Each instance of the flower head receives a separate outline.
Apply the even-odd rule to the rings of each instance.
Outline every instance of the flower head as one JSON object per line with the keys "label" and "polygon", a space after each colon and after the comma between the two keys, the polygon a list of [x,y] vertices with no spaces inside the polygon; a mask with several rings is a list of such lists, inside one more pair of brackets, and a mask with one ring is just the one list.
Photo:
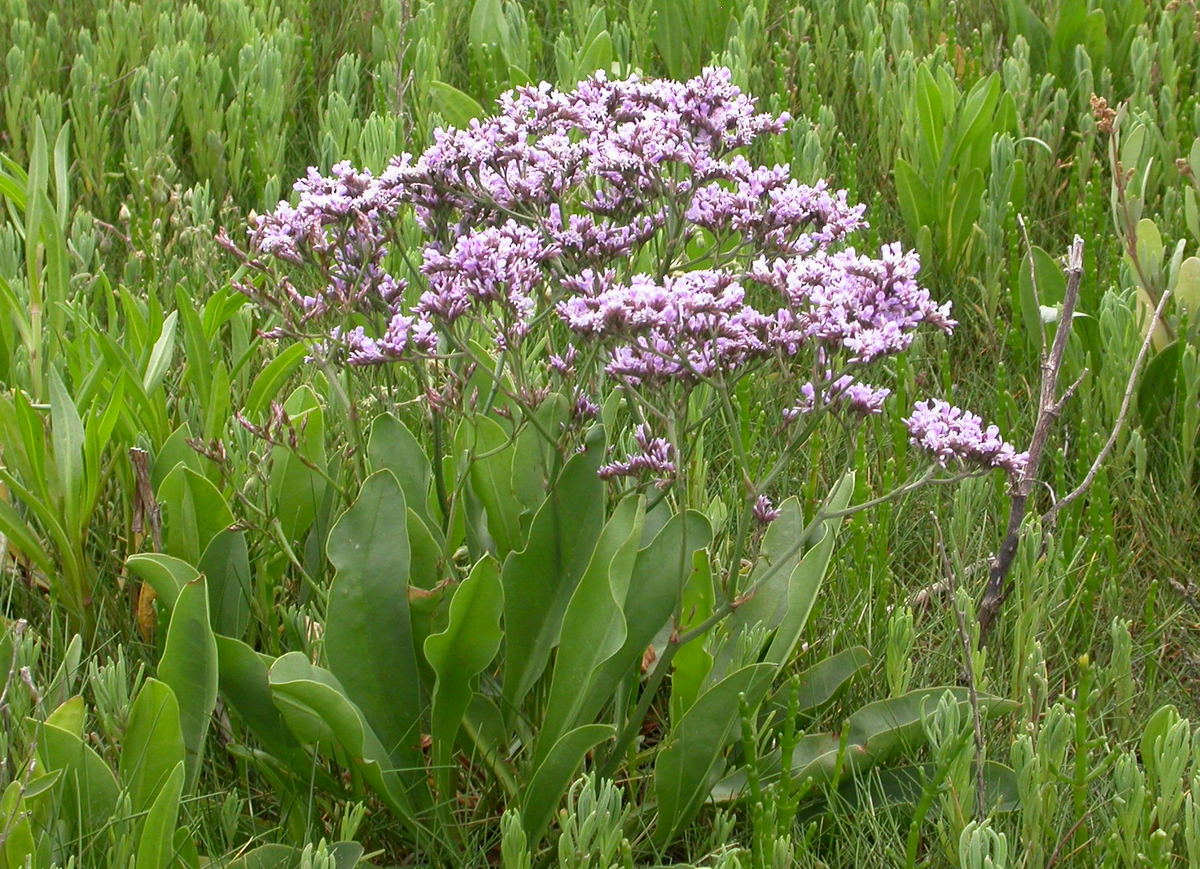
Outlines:
{"label": "flower head", "polygon": [[654,476],[657,487],[662,488],[668,487],[676,472],[676,466],[674,460],[675,451],[673,445],[662,437],[652,437],[649,427],[640,423],[634,430],[634,438],[641,451],[628,456],[625,460],[609,463],[600,467],[598,474],[602,479],[621,477]]}
{"label": "flower head", "polygon": [[782,513],[782,511],[774,506],[771,500],[765,495],[759,495],[755,502],[753,509],[753,514],[756,521],[763,525],[767,525],[779,518]]}
{"label": "flower head", "polygon": [[904,420],[909,432],[911,442],[931,454],[943,468],[953,463],[984,468],[1002,468],[1013,475],[1023,473],[1029,453],[1018,451],[1002,439],[995,425],[984,426],[982,419],[977,415],[953,406],[939,398],[916,403],[911,416]]}

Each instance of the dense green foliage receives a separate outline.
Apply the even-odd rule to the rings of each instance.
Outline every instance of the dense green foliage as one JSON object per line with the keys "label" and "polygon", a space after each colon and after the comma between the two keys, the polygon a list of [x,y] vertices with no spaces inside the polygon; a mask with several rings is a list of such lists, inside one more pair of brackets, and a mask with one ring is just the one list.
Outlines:
{"label": "dense green foliage", "polygon": [[[94,2],[0,0],[4,121],[0,130],[0,567],[4,628],[0,646],[0,866],[42,866],[244,866],[464,865],[943,866],[1200,866],[1200,675],[1196,443],[1200,427],[1200,343],[1188,314],[1200,300],[1200,22],[1194,4],[1109,0],[719,2],[550,0]],[[787,162],[800,180],[826,178],[869,206],[860,249],[898,238],[922,252],[923,280],[962,322],[955,337],[927,336],[889,371],[901,404],[935,392],[980,412],[1020,445],[1032,432],[1044,354],[1066,286],[1061,256],[1077,233],[1086,241],[1080,300],[1061,379],[1080,383],[1052,431],[1031,513],[1041,514],[1082,480],[1119,417],[1149,311],[1172,292],[1115,444],[1086,495],[1047,524],[1028,522],[1010,579],[1015,590],[982,649],[973,614],[1008,515],[1008,488],[1000,475],[922,490],[811,537],[800,533],[820,505],[858,503],[911,477],[905,426],[882,416],[849,433],[829,425],[774,487],[797,498],[762,545],[807,597],[766,628],[747,614],[721,639],[727,677],[700,695],[709,653],[680,651],[672,692],[637,710],[637,687],[612,674],[611,659],[636,669],[666,623],[628,590],[670,586],[704,619],[705,545],[743,495],[725,445],[707,442],[702,511],[660,515],[637,500],[606,504],[593,475],[520,476],[552,458],[482,413],[435,445],[414,382],[386,367],[347,378],[305,361],[305,347],[260,336],[278,322],[230,286],[240,266],[214,239],[273,207],[310,164],[324,171],[341,159],[379,171],[394,153],[422,151],[439,125],[466,123],[512,85],[547,80],[567,87],[595,70],[686,78],[710,62],[727,66],[765,110],[794,115],[788,132],[756,147],[761,163]],[[520,639],[500,593],[520,573],[574,572],[580,593],[549,601],[573,647],[530,605]],[[440,500],[437,471],[468,480],[477,503],[456,520]],[[770,449],[754,395],[740,395],[745,438]],[[693,559],[669,577],[645,568],[657,547]],[[541,518],[564,502],[579,512],[568,532]],[[479,709],[481,673],[510,705]],[[985,696],[977,739],[967,684]],[[578,565],[537,556],[579,545]],[[592,547],[622,569],[590,570]],[[644,726],[636,742],[617,731],[628,720]],[[431,721],[428,741],[406,736]]]}

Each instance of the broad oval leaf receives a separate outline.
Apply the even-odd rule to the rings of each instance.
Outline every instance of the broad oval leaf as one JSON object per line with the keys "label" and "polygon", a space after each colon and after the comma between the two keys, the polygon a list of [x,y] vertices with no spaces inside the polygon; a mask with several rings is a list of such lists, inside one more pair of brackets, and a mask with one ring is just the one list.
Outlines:
{"label": "broad oval leaf", "polygon": [[173,608],[163,655],[158,668],[159,678],[171,688],[179,704],[181,728],[186,752],[186,790],[190,792],[198,778],[207,734],[217,695],[218,678],[216,644],[210,621],[205,579],[201,577],[189,583],[181,590]]}
{"label": "broad oval leaf", "polygon": [[354,504],[341,515],[330,533],[327,554],[337,573],[330,589],[324,643],[330,669],[344,687],[348,696],[359,708],[397,766],[415,769],[420,763],[420,716],[422,709],[420,682],[408,597],[410,548],[406,531],[407,511],[404,494],[395,476],[384,470],[366,479]]}

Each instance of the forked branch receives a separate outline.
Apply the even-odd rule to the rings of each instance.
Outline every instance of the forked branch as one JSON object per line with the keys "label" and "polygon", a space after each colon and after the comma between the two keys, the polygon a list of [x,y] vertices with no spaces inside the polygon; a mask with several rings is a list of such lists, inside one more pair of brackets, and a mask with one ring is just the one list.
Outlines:
{"label": "forked branch", "polygon": [[[1068,256],[1067,280],[1062,309],[1049,353],[1044,355],[1041,366],[1042,376],[1038,412],[1024,471],[1013,486],[1005,538],[990,567],[988,584],[979,609],[980,641],[984,642],[1009,592],[1007,578],[1017,551],[1021,528],[1051,428],[1079,381],[1059,395],[1058,387],[1065,351],[1071,330],[1083,272],[1083,239],[1076,234]],[[1032,279],[1033,261],[1031,252],[1030,265]]]}

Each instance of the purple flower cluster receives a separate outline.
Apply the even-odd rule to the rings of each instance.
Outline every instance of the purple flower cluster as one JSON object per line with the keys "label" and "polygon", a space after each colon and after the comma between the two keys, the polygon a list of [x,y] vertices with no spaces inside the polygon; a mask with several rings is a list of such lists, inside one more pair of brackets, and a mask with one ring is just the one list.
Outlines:
{"label": "purple flower cluster", "polygon": [[498,325],[496,337],[502,349],[526,335],[537,308],[535,293],[545,278],[544,264],[555,255],[538,231],[511,220],[498,227],[487,227],[462,235],[445,254],[432,244],[427,248],[421,270],[429,285],[412,311],[421,321],[449,326],[469,311],[490,308]]}
{"label": "purple flower cluster", "polygon": [[637,275],[627,284],[616,282],[614,273],[586,271],[564,281],[571,294],[556,307],[559,315],[574,333],[607,341],[612,346],[606,372],[635,384],[704,378],[729,370],[781,348],[798,346],[794,334],[774,316],[765,315],[745,303],[745,292],[736,278],[726,271],[689,271],[659,283],[647,275]]}
{"label": "purple flower cluster", "polygon": [[800,386],[801,399],[799,403],[783,412],[784,420],[790,422],[823,406],[844,408],[852,413],[864,416],[878,414],[882,412],[884,402],[891,393],[890,389],[877,387],[855,381],[850,375],[843,375],[820,386],[820,395],[817,387],[810,382]]}
{"label": "purple flower cluster", "polygon": [[699,187],[694,193],[687,215],[688,221],[717,234],[737,234],[756,245],[760,252],[770,251],[790,255],[806,255],[843,238],[850,232],[864,226],[865,205],[849,206],[845,190],[831,194],[823,180],[814,186],[803,185],[792,179],[788,166],[756,167],[741,157],[736,157],[724,167],[719,180]]}
{"label": "purple flower cluster", "polygon": [[[952,331],[949,304],[939,304],[918,281],[919,257],[893,243],[873,257],[839,245],[865,224],[863,206],[848,203],[846,191],[796,182],[787,166],[756,166],[743,153],[760,135],[780,133],[789,118],[760,112],[725,69],[710,68],[688,81],[609,79],[602,71],[564,92],[547,84],[519,88],[500,97],[495,115],[434,133],[434,143],[419,156],[398,155],[378,177],[339,162],[327,177],[312,169],[296,186],[298,201],[251,220],[249,264],[268,272],[267,258],[315,270],[319,282],[278,277],[273,299],[297,335],[323,328],[327,345],[353,366],[426,359],[477,347],[489,337],[495,349],[542,357],[512,368],[543,379],[517,386],[521,396],[546,395],[546,376],[569,380],[577,419],[595,415],[603,387],[592,359],[622,388],[658,389],[710,380],[732,381],[769,362],[811,378],[784,419],[827,408],[860,415],[880,413],[889,391],[862,381],[867,365],[910,348],[920,327]],[[943,464],[953,460],[1017,470],[1023,459],[969,413],[935,404],[919,405],[908,422],[915,442],[933,450]],[[601,469],[604,477],[649,474],[662,481],[674,476],[673,445],[638,428],[639,454]]]}
{"label": "purple flower cluster", "polygon": [[333,340],[343,344],[347,354],[347,361],[353,365],[376,365],[408,358],[413,354],[432,355],[437,348],[437,336],[430,322],[401,314],[396,314],[391,317],[383,336],[376,338],[367,335],[361,326],[343,332],[336,326],[332,333]]}
{"label": "purple flower cluster", "polygon": [[554,241],[562,255],[580,263],[601,264],[626,256],[649,240],[664,226],[666,219],[665,208],[654,214],[635,216],[625,223],[597,217],[591,214],[573,214],[564,218],[559,205],[552,205],[549,217],[541,222],[544,231]]}
{"label": "purple flower cluster", "polygon": [[[314,170],[295,186],[300,199],[252,222],[251,250],[291,263],[316,265],[330,280],[313,296],[298,294],[284,278],[284,296],[309,319],[327,313],[384,312],[387,332],[378,338],[338,324],[333,338],[345,344],[351,363],[370,364],[424,349],[425,322],[440,330],[477,308],[502,348],[521,338],[538,307],[539,289],[549,271],[567,277],[632,259],[641,248],[662,235],[675,202],[690,203],[673,248],[681,258],[693,238],[739,239],[755,251],[799,255],[824,246],[862,225],[862,207],[847,205],[845,193],[794,183],[786,166],[756,167],[736,152],[764,133],[780,133],[787,119],[757,112],[754,100],[733,85],[728,69],[710,68],[688,82],[631,78],[612,82],[601,72],[565,93],[546,85],[520,88],[500,97],[496,116],[472,122],[466,129],[436,130],[434,144],[418,157],[398,156],[378,178],[339,163],[327,179]],[[427,286],[410,309],[403,306],[404,284],[384,268],[398,242],[394,224],[405,206],[413,207],[418,226],[430,237],[419,270]],[[695,353],[698,370],[710,371],[746,358],[742,348],[726,357],[710,346]],[[649,336],[624,352],[635,369],[643,364],[664,376],[671,368],[648,364],[657,352]],[[740,318],[757,322],[732,326],[746,335],[769,326],[767,318],[745,305]],[[677,263],[660,263],[664,275]],[[725,337],[720,343],[732,347],[739,341]]]}
{"label": "purple flower cluster", "polygon": [[779,518],[782,514],[781,510],[775,507],[773,503],[769,497],[765,495],[759,495],[756,500],[752,510],[755,520],[762,525],[767,525]]}
{"label": "purple flower cluster", "polygon": [[736,88],[727,69],[709,68],[690,81],[644,80],[637,76],[612,82],[600,71],[565,94],[546,84],[519,88],[499,98],[497,115],[470,123],[466,129],[438,130],[433,145],[418,160],[397,160],[386,182],[398,195],[414,204],[423,227],[434,234],[446,225],[474,226],[495,222],[502,214],[544,215],[563,225],[550,210],[574,192],[582,193],[582,208],[590,214],[626,218],[643,213],[655,220],[659,209],[651,204],[665,193],[687,193],[699,178],[719,177],[729,172],[724,156],[753,142],[760,134],[781,132],[788,118],[757,113],[754,100]]}
{"label": "purple flower cluster", "polygon": [[634,438],[641,452],[632,455],[624,460],[605,464],[599,468],[598,475],[602,478],[652,476],[659,487],[664,488],[669,485],[676,471],[674,446],[667,440],[660,437],[652,437],[650,430],[645,424],[639,424],[634,430]]}
{"label": "purple flower cluster", "polygon": [[953,463],[984,468],[1001,468],[1015,475],[1023,472],[1028,458],[1028,453],[1018,451],[1002,439],[995,424],[985,427],[980,416],[950,405],[939,398],[916,403],[910,417],[904,420],[912,443],[932,454],[943,468]]}
{"label": "purple flower cluster", "polygon": [[760,259],[753,264],[749,277],[780,292],[795,318],[795,327],[802,336],[818,341],[823,351],[846,351],[850,362],[871,362],[883,356],[903,352],[911,346],[917,327],[927,324],[949,333],[957,323],[949,317],[950,303],[938,304],[917,280],[920,263],[916,252],[902,250],[898,244],[884,245],[878,260],[861,255],[851,248],[831,253],[823,250],[807,257]]}
{"label": "purple flower cluster", "polygon": [[381,228],[396,214],[396,203],[380,192],[370,173],[353,169],[347,161],[334,165],[330,178],[322,176],[313,168],[293,186],[300,196],[296,207],[282,201],[272,215],[251,216],[250,245],[253,252],[268,255],[288,263],[317,265],[325,282],[313,295],[298,290],[286,277],[281,280],[281,290],[299,314],[302,322],[330,313],[345,315],[363,307],[389,309],[399,304],[408,285],[383,268],[389,250]]}

